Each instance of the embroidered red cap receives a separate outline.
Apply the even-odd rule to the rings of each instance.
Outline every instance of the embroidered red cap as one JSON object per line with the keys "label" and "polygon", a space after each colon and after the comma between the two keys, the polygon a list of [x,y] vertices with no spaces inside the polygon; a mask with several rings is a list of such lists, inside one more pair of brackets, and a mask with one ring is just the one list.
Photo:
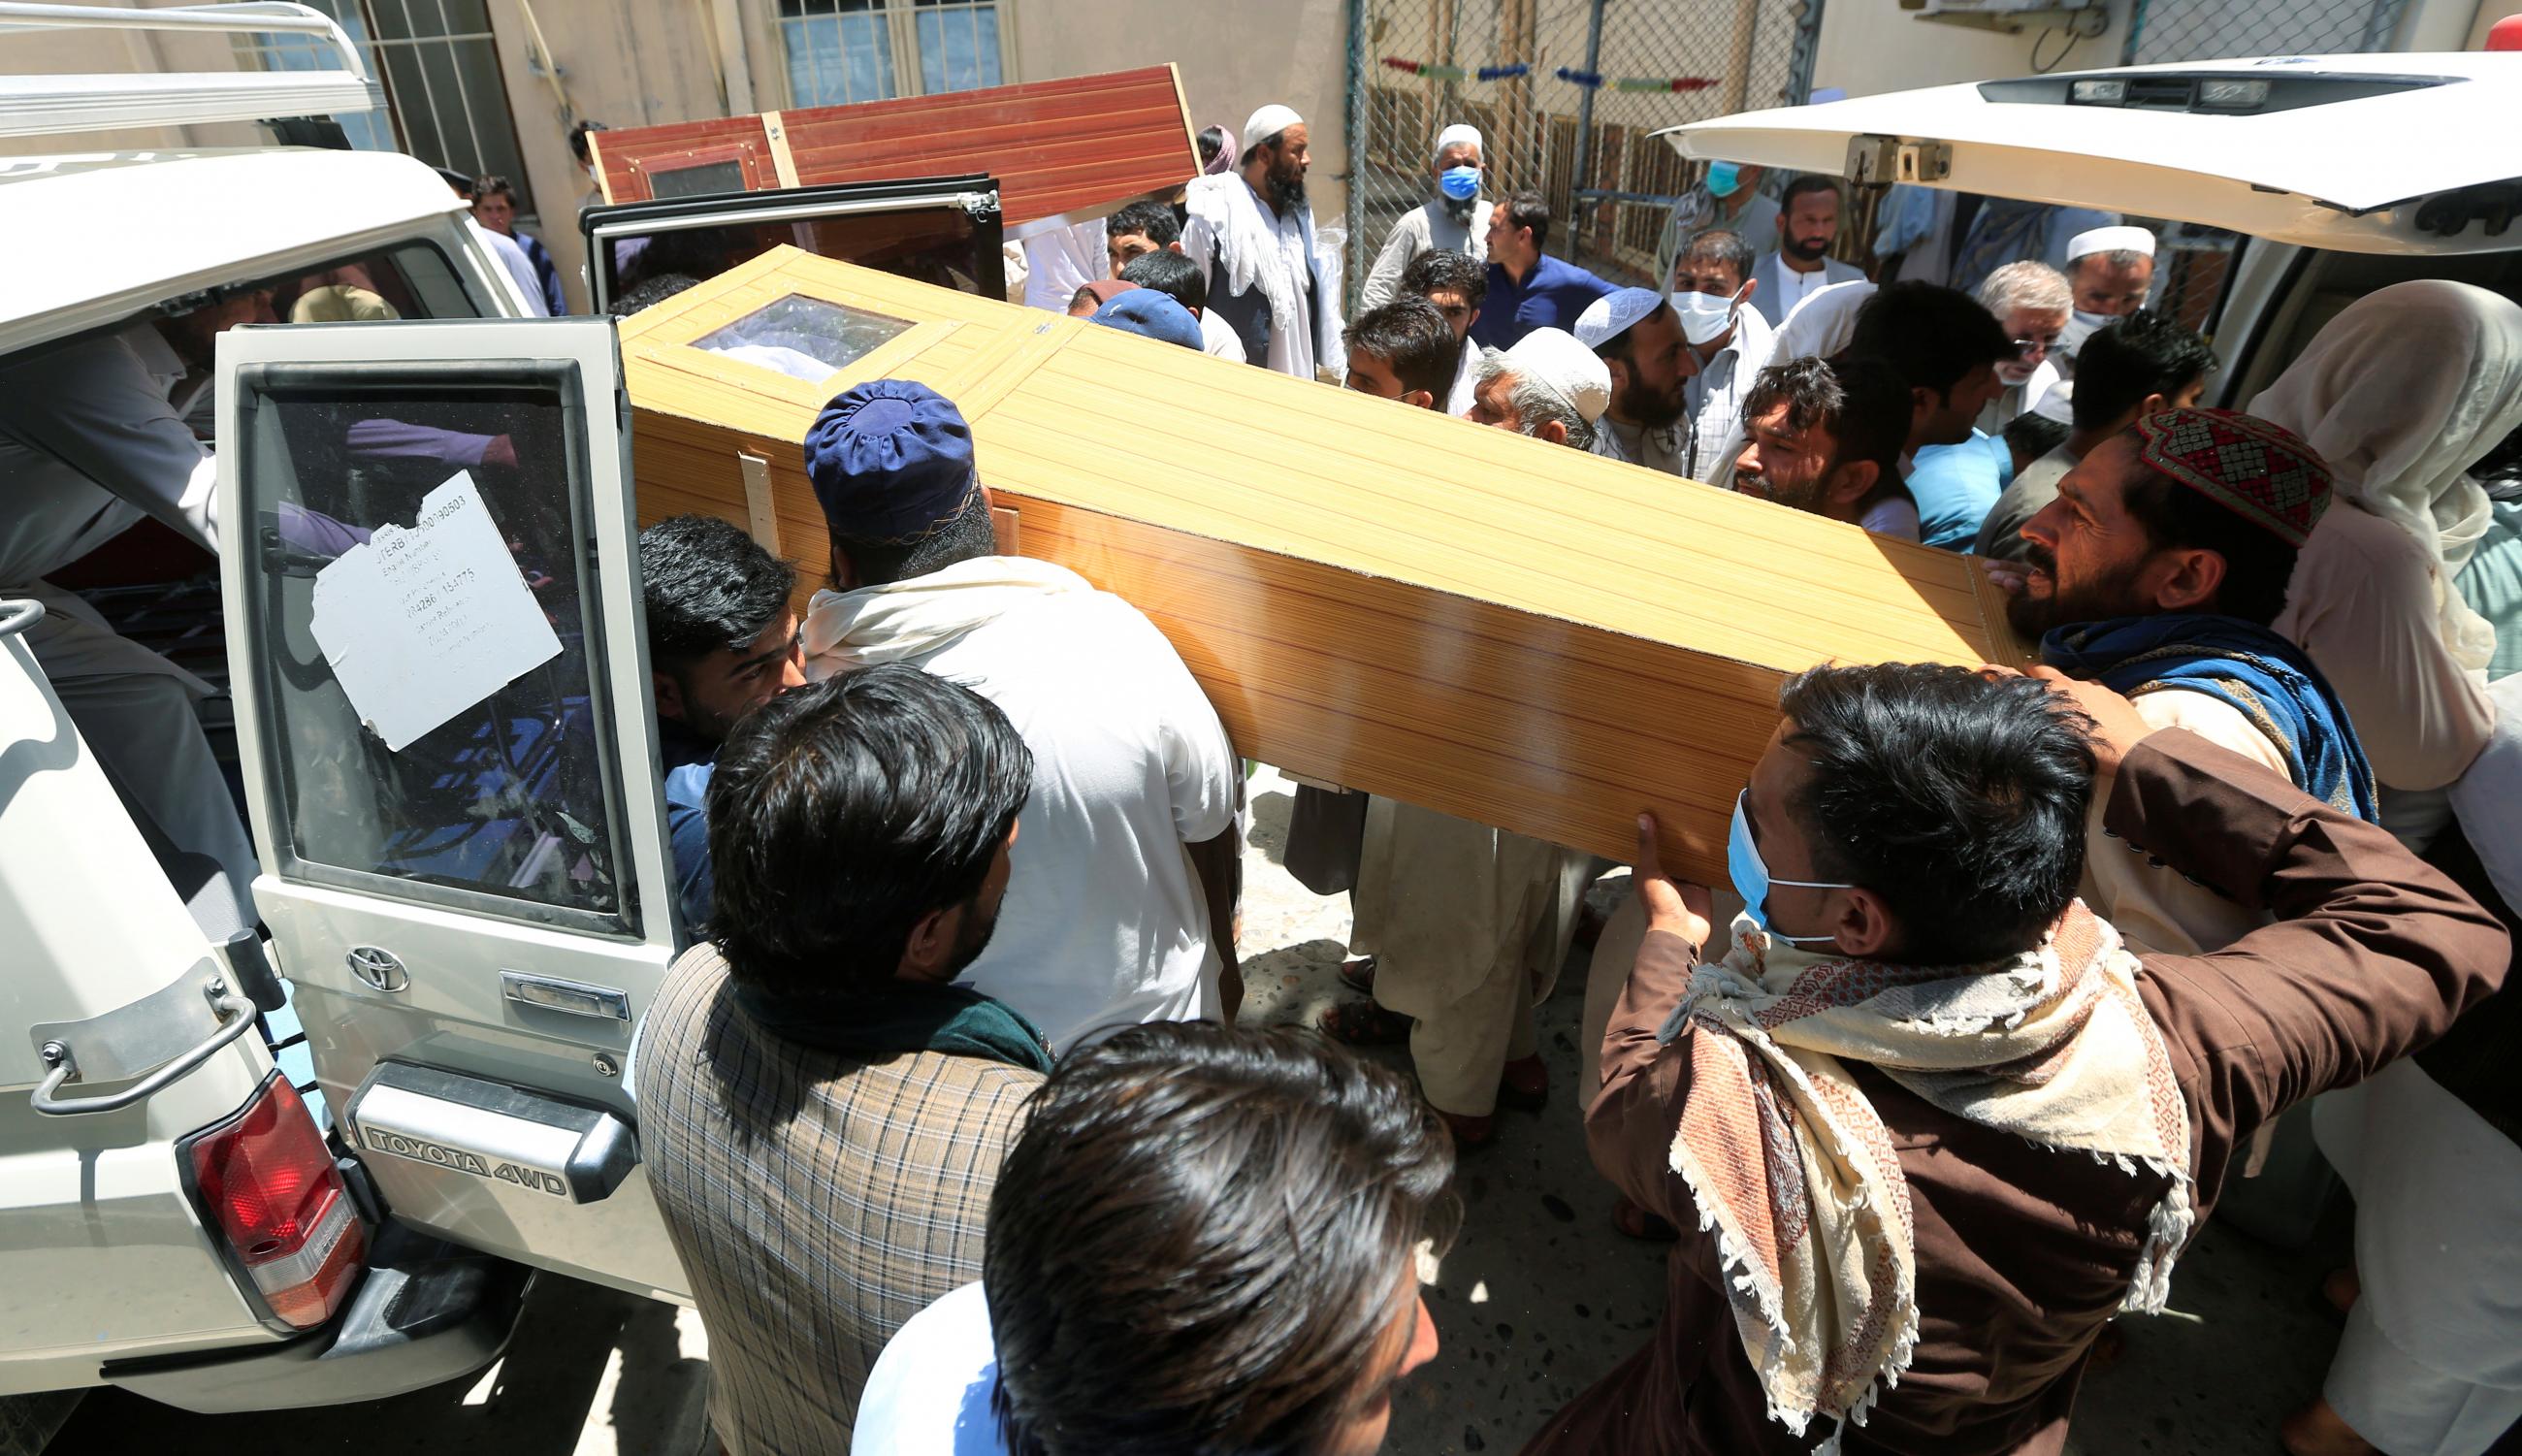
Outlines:
{"label": "embroidered red cap", "polygon": [[2140,439],[2140,460],[2152,468],[2207,495],[2299,548],[2329,504],[2332,493],[2331,473],[2324,461],[2301,438],[2266,420],[2228,409],[2192,407],[2165,410],[2139,420],[2134,427]]}

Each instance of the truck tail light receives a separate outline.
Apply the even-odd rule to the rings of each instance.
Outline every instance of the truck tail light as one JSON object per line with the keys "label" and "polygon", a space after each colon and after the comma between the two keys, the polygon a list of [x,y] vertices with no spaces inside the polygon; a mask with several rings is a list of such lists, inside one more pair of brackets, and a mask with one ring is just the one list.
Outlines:
{"label": "truck tail light", "polygon": [[188,1159],[198,1204],[276,1317],[296,1329],[313,1329],[327,1322],[357,1281],[366,1253],[366,1231],[324,1139],[294,1087],[275,1073],[236,1118],[184,1141],[180,1154]]}

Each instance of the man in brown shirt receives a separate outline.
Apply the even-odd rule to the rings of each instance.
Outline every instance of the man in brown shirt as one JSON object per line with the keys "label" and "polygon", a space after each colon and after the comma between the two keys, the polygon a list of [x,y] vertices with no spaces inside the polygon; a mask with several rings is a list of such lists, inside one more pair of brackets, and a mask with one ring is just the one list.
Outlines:
{"label": "man in brown shirt", "polygon": [[[2264,769],[2179,729],[2154,732],[2107,688],[1950,670],[1892,666],[1816,670],[1789,683],[1781,731],[1752,773],[1729,857],[1749,910],[1726,963],[1702,966],[1706,892],[1664,879],[1646,841],[1637,877],[1651,926],[1603,1046],[1603,1088],[1587,1118],[1595,1162],[1628,1197],[1686,1231],[1671,1259],[1668,1306],[1651,1344],[1561,1411],[1525,1452],[1790,1453],[1840,1435],[1847,1452],[2059,1453],[2092,1339],[2122,1307],[2160,1307],[2179,1243],[2212,1210],[2238,1146],[2287,1105],[2360,1079],[2428,1043],[2502,982],[2509,947],[2497,921],[2380,829],[2324,806]],[[2087,795],[2104,800],[2109,829],[2273,918],[2214,955],[2132,957],[2072,899]],[[2082,1012],[2028,1055],[1990,1062],[1972,1054],[2077,1004],[2078,963],[2091,965]],[[1826,1168],[1875,1195],[1852,1209],[1841,1184],[1810,1182],[1799,1168]],[[1982,1004],[2013,994],[2014,1012],[1975,1024]],[[1736,1157],[1702,1158],[1711,1128]],[[1798,1387],[1798,1359],[1818,1353],[1816,1375]],[[1808,1337],[1785,1350],[1778,1329]]]}

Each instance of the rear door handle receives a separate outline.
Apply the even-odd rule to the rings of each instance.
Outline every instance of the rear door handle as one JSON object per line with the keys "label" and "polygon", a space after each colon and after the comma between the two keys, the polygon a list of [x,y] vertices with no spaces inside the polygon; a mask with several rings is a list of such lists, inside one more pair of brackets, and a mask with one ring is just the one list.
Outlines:
{"label": "rear door handle", "polygon": [[[148,1075],[118,1092],[84,1098],[57,1098],[54,1093],[80,1074],[69,1028],[41,1041],[38,1054],[49,1070],[30,1095],[30,1110],[45,1116],[66,1116],[107,1112],[134,1104],[191,1072],[257,1023],[257,1007],[250,999],[232,992],[224,979],[213,978],[199,989],[221,1023],[206,1037],[160,1065]],[[181,990],[181,981],[168,989]],[[134,1006],[147,1006],[155,997]]]}

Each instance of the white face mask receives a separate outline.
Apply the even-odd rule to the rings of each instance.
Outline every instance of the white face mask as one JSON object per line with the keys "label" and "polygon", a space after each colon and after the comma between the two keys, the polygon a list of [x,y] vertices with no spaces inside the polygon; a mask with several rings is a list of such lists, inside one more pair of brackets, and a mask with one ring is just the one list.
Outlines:
{"label": "white face mask", "polygon": [[2081,343],[2092,334],[2116,321],[2116,316],[2079,309],[2073,309],[2069,323],[2062,331],[2050,352],[2072,357],[2079,348]]}
{"label": "white face mask", "polygon": [[1719,337],[1730,327],[1737,303],[1737,297],[1689,292],[1669,294],[1669,302],[1679,317],[1686,341],[1693,346],[1705,345]]}

